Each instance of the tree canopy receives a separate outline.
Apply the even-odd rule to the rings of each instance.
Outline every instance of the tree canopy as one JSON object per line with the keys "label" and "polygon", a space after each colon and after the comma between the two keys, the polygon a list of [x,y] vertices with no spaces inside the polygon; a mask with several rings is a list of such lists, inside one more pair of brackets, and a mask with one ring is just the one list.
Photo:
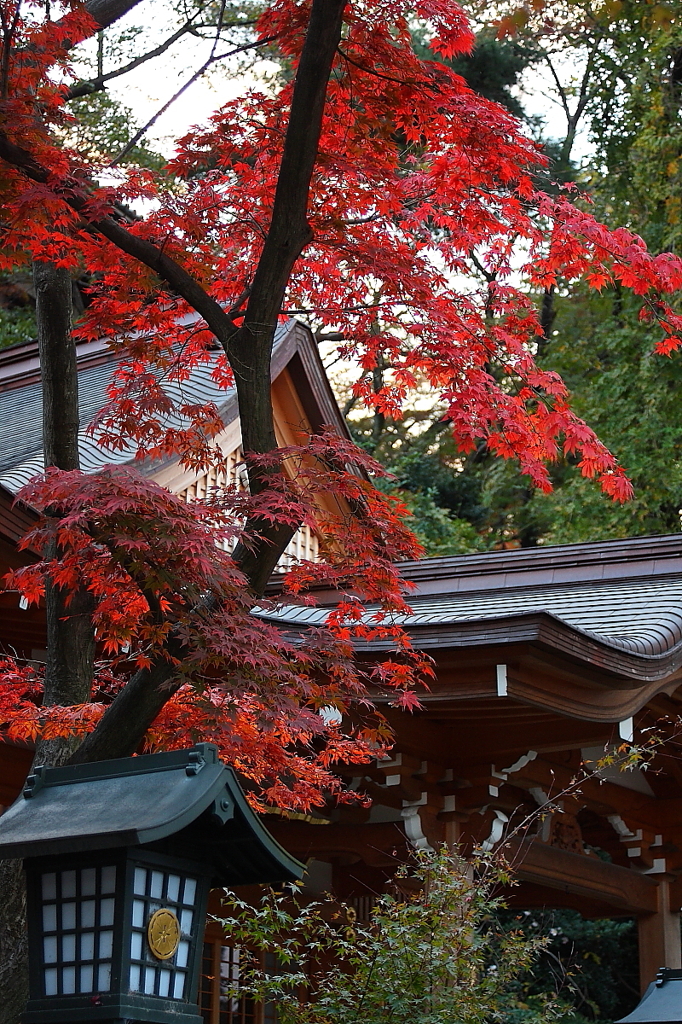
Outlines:
{"label": "tree canopy", "polygon": [[[670,251],[651,255],[638,235],[603,225],[565,189],[543,194],[536,180],[547,159],[510,111],[475,92],[446,61],[467,55],[474,39],[463,11],[449,0],[355,5],[351,0],[277,1],[266,5],[241,48],[275,47],[291,71],[276,88],[246,87],[178,141],[174,158],[160,171],[152,161],[112,160],[91,145],[79,145],[71,103],[85,92],[71,65],[78,45],[136,3],[103,0],[50,7],[3,0],[1,174],[4,199],[2,270],[32,263],[39,288],[38,319],[46,388],[75,370],[55,371],[73,339],[108,338],[119,367],[94,429],[105,448],[134,445],[140,460],[171,457],[199,471],[224,459],[215,439],[222,426],[215,405],[183,405],[184,427],[169,429],[163,380],[181,381],[221,353],[212,374],[237,392],[249,491],[225,491],[186,506],[134,471],[82,474],[73,447],[47,444],[46,471],[23,495],[45,514],[29,541],[43,553],[39,564],[14,574],[10,583],[30,600],[56,601],[55,638],[75,605],[108,664],[83,669],[82,699],[60,696],[59,670],[49,667],[43,708],[34,715],[38,681],[10,661],[4,667],[3,713],[17,736],[84,734],[73,760],[132,754],[141,742],[182,743],[189,733],[222,737],[222,748],[266,800],[304,807],[339,789],[331,768],[338,758],[369,757],[387,735],[382,723],[363,721],[369,686],[388,689],[397,705],[411,707],[430,669],[394,619],[407,598],[395,561],[418,554],[402,505],[372,486],[381,468],[360,450],[326,432],[283,450],[275,438],[270,391],[271,351],[279,318],[304,316],[320,332],[341,334],[340,353],[359,368],[353,395],[377,415],[397,419],[416,387],[437,393],[452,443],[460,454],[486,451],[516,461],[533,486],[550,491],[550,466],[562,453],[618,503],[630,497],[630,483],[616,459],[572,408],[561,376],[534,358],[544,325],[531,293],[580,279],[592,288],[625,287],[657,329],[656,350],[675,350],[682,321],[666,298],[682,284],[682,262]],[[315,584],[338,589],[341,601],[323,629],[292,641],[268,621],[265,591],[279,557],[299,525],[314,518],[325,538],[322,562],[295,564],[281,579],[282,600],[313,601]],[[393,651],[367,671],[353,661],[353,642],[369,638],[393,645]],[[87,302],[71,331],[67,316],[69,275],[85,275]],[[426,26],[427,56],[414,51],[414,18]],[[319,494],[334,495],[339,512],[320,519]],[[340,713],[358,710],[354,725],[320,712],[331,704]],[[69,397],[54,393],[51,407],[58,415]],[[26,700],[12,713],[18,685],[26,685]],[[230,555],[213,543],[218,537],[234,544]]]}

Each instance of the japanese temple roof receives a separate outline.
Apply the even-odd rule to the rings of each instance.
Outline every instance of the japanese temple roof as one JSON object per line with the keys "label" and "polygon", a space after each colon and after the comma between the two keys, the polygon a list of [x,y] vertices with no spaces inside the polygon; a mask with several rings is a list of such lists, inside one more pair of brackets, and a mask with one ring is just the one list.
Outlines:
{"label": "japanese temple roof", "polygon": [[[412,613],[397,618],[408,630],[419,647],[431,651],[447,647],[533,642],[642,682],[666,677],[682,666],[682,535],[486,553],[426,560],[403,564],[403,575],[417,585],[409,601]],[[323,623],[332,595],[321,593],[318,607],[285,605],[269,616],[296,629]],[[367,646],[382,647],[378,640]],[[375,609],[367,608],[368,619]]]}
{"label": "japanese temple roof", "polygon": [[185,837],[203,857],[210,857],[215,877],[222,885],[300,879],[304,869],[268,833],[246,801],[232,770],[219,762],[215,746],[200,743],[192,749],[72,766],[37,769],[28,779],[23,793],[0,819],[0,857],[30,857],[153,844],[171,837]]}
{"label": "japanese temple roof", "polygon": [[[638,581],[636,587],[626,582],[592,583],[588,586],[535,587],[517,591],[491,591],[481,594],[454,594],[411,599],[412,614],[392,617],[392,621],[405,625],[428,646],[442,644],[445,634],[443,627],[455,627],[446,635],[454,641],[459,637],[469,643],[490,640],[493,623],[501,623],[494,629],[498,639],[534,633],[530,619],[543,615],[576,632],[611,647],[635,653],[645,658],[667,654],[682,642],[682,573],[664,580]],[[324,620],[327,610],[322,608],[294,608],[287,605],[277,617],[293,624],[318,625]],[[375,609],[368,608],[367,620]]]}
{"label": "japanese temple roof", "polygon": [[[0,484],[14,493],[43,468],[42,443],[42,395],[37,344],[31,343],[9,348],[0,353]],[[307,328],[293,319],[282,323],[277,329],[272,362],[272,380],[294,361],[298,372],[297,387],[306,412],[314,429],[326,424],[333,425],[342,436],[347,436],[347,428],[337,406],[322,366],[316,346]],[[87,428],[107,400],[107,389],[113,379],[118,357],[108,346],[106,338],[78,345],[79,404],[81,428],[79,440],[80,461],[84,472],[94,472],[106,464],[130,464],[134,455],[133,445],[118,450],[102,448],[87,432]],[[213,362],[194,368],[186,382],[164,382],[164,388],[175,408],[186,403],[215,403],[226,427],[238,418],[236,390],[220,388],[212,377]],[[178,429],[187,423],[178,413],[171,413],[165,422],[168,427]],[[154,471],[164,465],[160,460],[149,467]],[[187,316],[183,324],[197,318]]]}

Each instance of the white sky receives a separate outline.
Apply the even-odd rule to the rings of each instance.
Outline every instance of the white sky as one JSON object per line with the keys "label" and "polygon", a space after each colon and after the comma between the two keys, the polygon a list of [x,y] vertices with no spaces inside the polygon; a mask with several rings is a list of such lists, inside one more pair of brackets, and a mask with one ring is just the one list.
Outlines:
{"label": "white sky", "polygon": [[[138,129],[148,122],[157,112],[203,64],[211,53],[212,42],[185,34],[171,49],[119,79],[113,79],[107,86],[107,91],[133,110]],[[194,125],[202,123],[212,112],[256,81],[253,70],[241,74],[235,59],[219,63],[186,90],[159,119],[145,137],[152,146],[167,154],[172,152],[172,142]],[[135,27],[142,28],[143,34],[135,44],[135,55],[159,45],[170,32],[168,26],[176,21],[169,13],[170,5],[164,0],[144,0],[125,19],[121,19],[109,32],[117,34]],[[265,81],[274,66],[265,60],[255,65],[258,77]],[[112,61],[108,66],[105,47],[105,72],[124,62]],[[90,55],[94,54],[95,44],[91,40],[87,48]],[[230,48],[222,43],[220,52]]]}
{"label": "white sky", "polygon": [[[111,81],[107,91],[132,109],[139,128],[145,124],[201,66],[210,52],[211,42],[186,35],[170,50],[120,79]],[[159,119],[146,136],[148,143],[169,155],[173,150],[172,140],[179,137],[192,126],[205,120],[214,110],[244,90],[247,85],[266,80],[274,66],[266,61],[257,62],[246,74],[241,73],[235,60],[224,62],[188,88]],[[545,136],[559,138],[565,133],[565,120],[560,106],[552,97],[552,83],[548,73],[541,67],[528,73],[520,99],[528,113],[539,116],[545,121]],[[135,27],[143,29],[144,50],[159,44],[168,33],[166,26],[174,20],[169,14],[171,6],[166,0],[143,0],[126,19],[122,19],[111,31],[117,33]],[[588,153],[587,140],[583,137],[578,139],[575,154],[579,159]],[[570,79],[571,69],[568,65],[562,72]],[[94,53],[94,43],[90,43],[88,49]],[[134,46],[139,53],[139,39]]]}

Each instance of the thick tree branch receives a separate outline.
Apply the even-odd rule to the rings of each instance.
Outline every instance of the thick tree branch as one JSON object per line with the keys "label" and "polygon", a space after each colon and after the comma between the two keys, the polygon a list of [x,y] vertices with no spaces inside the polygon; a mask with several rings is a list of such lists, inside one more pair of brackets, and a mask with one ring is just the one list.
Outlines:
{"label": "thick tree branch", "polygon": [[140,0],[89,0],[86,4],[86,10],[94,19],[99,29],[103,29],[108,27],[117,21],[140,3]]}
{"label": "thick tree branch", "polygon": [[[307,214],[311,179],[318,151],[328,81],[340,38],[346,0],[313,0],[309,24],[296,76],[270,227],[252,285],[243,325],[227,342],[226,352],[234,373],[239,402],[244,452],[249,453],[266,453],[277,447],[270,394],[270,361],[277,321],[293,266],[312,236]],[[234,554],[257,593],[263,589],[279,557],[278,548],[286,539],[288,528],[278,527],[279,537],[268,537],[258,522],[251,524],[251,532],[255,540],[251,548],[239,544]],[[256,494],[268,486],[268,473],[251,465],[248,473],[252,492]]]}
{"label": "thick tree branch", "polygon": [[[159,246],[130,232],[126,227],[109,217],[89,222],[89,227],[105,237],[121,250],[151,269],[175,291],[179,294],[202,316],[221,343],[225,345],[236,329],[223,309],[182,266],[165,254]],[[45,184],[50,180],[49,171],[36,162],[29,152],[11,142],[4,133],[0,131],[0,158],[20,169],[32,180]],[[72,209],[87,216],[88,196],[82,191],[63,187],[57,190]]]}
{"label": "thick tree branch", "polygon": [[[106,28],[113,24],[128,13],[139,4],[141,0],[89,0],[85,5],[86,12],[91,15],[95,22],[93,34]],[[65,50],[69,50],[84,40],[80,35],[76,40],[63,39],[61,44]],[[63,18],[54,23],[60,28],[63,24],[68,24],[69,15],[67,13]]]}
{"label": "thick tree branch", "polygon": [[[77,764],[133,755],[141,743],[147,730],[170,698],[182,684],[182,679],[177,676],[173,663],[165,658],[160,658],[148,669],[138,670],[107,709],[94,731],[87,736],[71,756],[68,763]],[[171,639],[167,645],[169,657],[183,658],[184,650],[177,640]]]}

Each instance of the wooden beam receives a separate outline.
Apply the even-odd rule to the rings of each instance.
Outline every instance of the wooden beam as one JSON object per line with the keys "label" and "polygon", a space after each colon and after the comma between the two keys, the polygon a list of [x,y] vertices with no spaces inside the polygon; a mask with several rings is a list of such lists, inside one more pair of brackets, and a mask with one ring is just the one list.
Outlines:
{"label": "wooden beam", "polygon": [[267,828],[286,850],[300,859],[306,860],[311,857],[347,864],[362,862],[371,866],[395,868],[405,860],[407,840],[402,822],[316,825],[280,819],[272,817],[267,819]]}
{"label": "wooden beam", "polygon": [[[490,724],[485,710],[480,711],[477,723],[441,716],[439,707],[428,705],[423,712],[407,713],[391,708],[381,707],[396,735],[396,749],[421,758],[426,756],[448,768],[455,767],[461,775],[468,764],[488,761],[502,768],[530,749],[542,752],[602,745],[611,737],[613,726],[569,720],[558,717],[539,728],[536,721],[514,722],[514,728],[509,728],[509,721]],[[491,698],[496,702],[509,706],[504,698]]]}
{"label": "wooden beam", "polygon": [[605,862],[596,857],[571,853],[533,839],[510,840],[502,846],[502,850],[519,877],[524,880],[546,886],[551,889],[596,899],[615,908],[620,912],[634,915],[645,914],[657,914],[659,909],[658,883],[650,876],[642,875],[633,870]]}
{"label": "wooden beam", "polygon": [[574,784],[579,772],[556,761],[538,757],[510,776],[508,780],[511,785],[527,789],[539,787],[552,799],[560,799],[563,792],[568,790],[599,815],[621,815],[637,826],[651,828],[658,832],[665,832],[668,824],[676,822],[682,812],[682,798],[659,799],[609,781],[605,781],[594,775],[581,780],[578,786]]}

